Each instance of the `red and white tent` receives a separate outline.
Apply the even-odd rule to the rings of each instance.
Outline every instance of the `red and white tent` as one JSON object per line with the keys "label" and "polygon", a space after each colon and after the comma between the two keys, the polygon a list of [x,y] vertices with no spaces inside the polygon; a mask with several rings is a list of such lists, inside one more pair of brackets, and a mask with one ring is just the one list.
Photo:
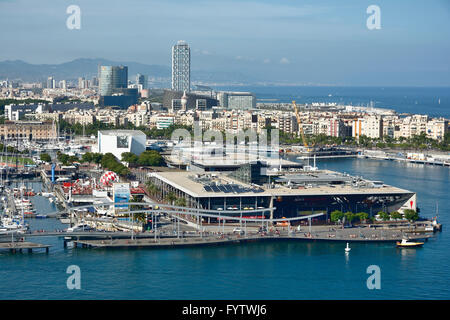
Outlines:
{"label": "red and white tent", "polygon": [[115,173],[111,171],[106,171],[100,178],[100,183],[104,185],[104,186],[108,186],[112,185],[113,182],[117,182],[119,179],[118,175]]}

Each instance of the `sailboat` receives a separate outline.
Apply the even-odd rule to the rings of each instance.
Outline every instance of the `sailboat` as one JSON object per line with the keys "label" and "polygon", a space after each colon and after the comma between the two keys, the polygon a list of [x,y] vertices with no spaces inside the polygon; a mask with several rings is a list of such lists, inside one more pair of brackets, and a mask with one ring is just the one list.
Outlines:
{"label": "sailboat", "polygon": [[349,253],[351,249],[349,246],[349,243],[347,242],[345,250],[346,253]]}

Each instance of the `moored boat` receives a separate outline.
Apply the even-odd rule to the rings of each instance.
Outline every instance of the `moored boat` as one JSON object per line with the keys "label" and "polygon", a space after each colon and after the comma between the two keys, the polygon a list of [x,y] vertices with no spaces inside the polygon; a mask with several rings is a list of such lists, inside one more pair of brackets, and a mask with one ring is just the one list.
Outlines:
{"label": "moored boat", "polygon": [[402,241],[397,241],[396,245],[398,246],[396,247],[408,248],[419,247],[423,245],[425,243],[423,242],[418,242],[410,241],[407,239],[402,239]]}

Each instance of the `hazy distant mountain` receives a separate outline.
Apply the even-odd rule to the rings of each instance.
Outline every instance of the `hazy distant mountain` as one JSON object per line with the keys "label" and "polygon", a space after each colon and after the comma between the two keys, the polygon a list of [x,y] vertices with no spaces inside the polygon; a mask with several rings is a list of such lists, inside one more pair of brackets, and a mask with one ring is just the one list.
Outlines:
{"label": "hazy distant mountain", "polygon": [[[128,71],[129,79],[138,73],[144,74],[152,77],[171,78],[171,70],[169,66],[155,65],[150,65],[134,62],[121,62],[108,60],[99,58],[97,59],[91,59],[81,58],[69,62],[58,64],[32,64],[19,60],[14,60],[0,61],[0,79],[4,79],[28,81],[45,81],[49,76],[53,76],[57,81],[64,79],[69,80],[75,80],[79,77],[84,77],[90,80],[93,76],[97,76],[98,65],[123,65],[128,66]],[[244,82],[251,79],[240,73],[234,72],[191,70],[191,77],[193,81],[218,82]]]}
{"label": "hazy distant mountain", "polygon": [[83,58],[60,64],[43,64],[37,65],[18,60],[13,61],[9,60],[0,62],[0,79],[7,78],[12,80],[16,79],[20,79],[24,81],[45,81],[47,77],[52,76],[57,80],[68,79],[66,80],[76,79],[81,76],[89,79],[97,75],[98,65],[124,65],[128,66],[129,72],[129,77],[139,73],[146,74],[152,77],[170,77],[170,68],[166,66],[154,65],[149,65],[133,62],[119,62],[102,59],[85,59]]}

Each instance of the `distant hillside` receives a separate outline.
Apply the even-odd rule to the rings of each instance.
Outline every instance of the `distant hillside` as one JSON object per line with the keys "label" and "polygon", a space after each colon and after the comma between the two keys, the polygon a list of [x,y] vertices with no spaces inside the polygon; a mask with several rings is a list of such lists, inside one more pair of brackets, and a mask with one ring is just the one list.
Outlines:
{"label": "distant hillside", "polygon": [[[97,75],[98,65],[123,65],[128,66],[128,72],[129,78],[139,73],[153,77],[158,77],[170,79],[171,75],[171,70],[169,66],[155,65],[150,65],[134,62],[121,62],[108,60],[99,58],[97,59],[91,59],[81,58],[69,62],[58,64],[32,64],[19,60],[10,61],[12,60],[0,61],[0,79],[4,79],[28,81],[46,81],[49,76],[53,76],[58,81],[63,79],[70,80],[75,80],[82,76],[89,79]],[[252,81],[247,76],[239,72],[219,71],[210,70],[206,71],[198,70],[191,70],[191,80],[211,83],[216,82],[234,83],[237,82],[247,82]]]}
{"label": "distant hillside", "polygon": [[85,77],[89,79],[97,75],[98,65],[124,65],[128,66],[130,76],[140,73],[155,77],[170,77],[171,71],[169,67],[157,65],[149,65],[133,62],[120,62],[103,59],[85,59],[83,58],[60,64],[43,64],[37,65],[18,60],[13,61],[9,60],[0,62],[0,79],[8,78],[12,80],[16,80],[20,79],[24,81],[45,81],[49,76],[53,76],[57,80],[65,79],[68,80],[76,79],[79,77]]}

